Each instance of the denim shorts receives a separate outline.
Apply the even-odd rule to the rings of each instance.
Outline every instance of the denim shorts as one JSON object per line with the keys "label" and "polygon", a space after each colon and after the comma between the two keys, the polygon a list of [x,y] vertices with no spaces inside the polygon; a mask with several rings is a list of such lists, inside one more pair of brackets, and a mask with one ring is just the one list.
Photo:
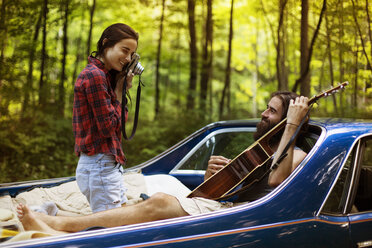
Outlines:
{"label": "denim shorts", "polygon": [[89,156],[81,152],[76,172],[76,180],[81,192],[85,195],[89,202],[93,212],[97,212],[109,209],[120,207],[123,203],[127,202],[127,198],[125,195],[126,189],[123,183],[123,170],[120,164],[116,163],[114,156],[100,153],[95,155]]}

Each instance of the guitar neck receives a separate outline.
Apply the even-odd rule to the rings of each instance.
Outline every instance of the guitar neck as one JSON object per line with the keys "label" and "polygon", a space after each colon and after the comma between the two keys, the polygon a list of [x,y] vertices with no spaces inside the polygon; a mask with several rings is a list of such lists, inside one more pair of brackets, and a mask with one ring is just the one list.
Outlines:
{"label": "guitar neck", "polygon": [[349,83],[350,82],[346,81],[337,86],[323,92],[315,96],[310,99],[308,104],[310,105],[314,103],[319,99],[323,97],[326,97],[335,93],[339,91],[340,90],[344,89]]}

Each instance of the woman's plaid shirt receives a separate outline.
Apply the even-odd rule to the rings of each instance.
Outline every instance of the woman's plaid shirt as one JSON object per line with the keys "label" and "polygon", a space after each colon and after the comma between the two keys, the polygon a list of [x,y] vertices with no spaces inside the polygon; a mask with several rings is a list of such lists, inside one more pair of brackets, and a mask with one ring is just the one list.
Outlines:
{"label": "woman's plaid shirt", "polygon": [[73,130],[75,138],[75,152],[78,156],[82,152],[88,155],[93,155],[99,153],[111,154],[115,156],[115,160],[119,163],[124,164],[126,160],[124,155],[121,143],[121,103],[116,99],[116,95],[110,84],[111,77],[108,71],[102,62],[91,56],[88,58],[89,63],[79,75],[75,84],[74,93],[73,118]]}

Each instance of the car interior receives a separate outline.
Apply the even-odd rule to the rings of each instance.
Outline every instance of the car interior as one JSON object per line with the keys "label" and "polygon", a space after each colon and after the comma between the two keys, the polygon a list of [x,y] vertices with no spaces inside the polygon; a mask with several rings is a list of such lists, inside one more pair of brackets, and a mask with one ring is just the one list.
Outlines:
{"label": "car interior", "polygon": [[372,210],[372,139],[364,139],[364,149],[360,165],[360,172],[358,184],[354,204],[359,212],[370,211]]}

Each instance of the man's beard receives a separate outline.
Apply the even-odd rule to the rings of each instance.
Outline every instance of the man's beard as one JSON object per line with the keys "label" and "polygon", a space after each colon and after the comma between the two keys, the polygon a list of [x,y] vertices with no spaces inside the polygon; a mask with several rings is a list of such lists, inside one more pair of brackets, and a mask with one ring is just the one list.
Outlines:
{"label": "man's beard", "polygon": [[[272,123],[267,119],[261,119],[261,120],[256,126],[256,131],[253,135],[255,142],[267,133],[274,127],[279,123]],[[278,142],[280,139],[282,135],[284,130],[280,130],[270,139],[270,143],[272,144]]]}
{"label": "man's beard", "polygon": [[275,125],[272,125],[268,119],[261,119],[261,120],[256,126],[256,132],[254,134],[254,140],[258,140],[259,139],[269,131]]}

